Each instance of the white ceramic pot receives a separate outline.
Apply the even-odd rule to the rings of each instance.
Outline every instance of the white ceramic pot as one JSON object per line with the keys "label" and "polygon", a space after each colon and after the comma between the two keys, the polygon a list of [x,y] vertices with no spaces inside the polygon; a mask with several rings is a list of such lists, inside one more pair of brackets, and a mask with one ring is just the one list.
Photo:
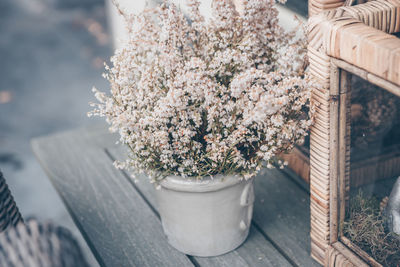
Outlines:
{"label": "white ceramic pot", "polygon": [[170,244],[177,249],[186,254],[197,256],[215,256],[223,254],[233,250],[243,243],[248,235],[252,217],[254,198],[253,179],[240,181],[238,177],[230,176],[226,177],[222,176],[204,178],[200,181],[192,181],[178,177],[170,176],[161,181],[161,189],[156,190],[156,194],[158,199],[158,208],[161,218],[164,231]]}

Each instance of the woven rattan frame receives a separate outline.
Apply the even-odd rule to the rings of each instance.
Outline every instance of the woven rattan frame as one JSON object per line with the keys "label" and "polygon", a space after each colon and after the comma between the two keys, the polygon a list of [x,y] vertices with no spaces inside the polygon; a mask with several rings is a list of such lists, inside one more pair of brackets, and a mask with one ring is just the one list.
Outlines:
{"label": "woven rattan frame", "polygon": [[0,233],[7,229],[10,226],[16,226],[18,223],[23,221],[20,213],[12,196],[5,179],[1,171],[0,172]]}
{"label": "woven rattan frame", "polygon": [[362,261],[350,248],[349,244],[345,245],[342,240],[338,240],[338,230],[339,221],[344,218],[344,213],[349,185],[350,160],[349,145],[350,122],[344,119],[349,111],[349,99],[346,91],[349,73],[353,73],[395,94],[400,96],[400,39],[387,33],[400,32],[400,0],[378,0],[351,7],[342,7],[329,11],[324,12],[310,18],[308,31],[309,43],[308,51],[311,73],[315,79],[319,81],[321,87],[313,92],[312,99],[316,106],[316,112],[315,123],[311,130],[310,139],[311,242],[311,254],[317,261],[326,266],[361,266],[372,263],[367,260]]}
{"label": "woven rattan frame", "polygon": [[360,4],[364,3],[368,1],[374,1],[372,0],[309,0],[308,3],[308,13],[309,17],[313,16],[313,15],[321,13],[321,12],[337,8],[343,6],[350,6],[354,4]]}

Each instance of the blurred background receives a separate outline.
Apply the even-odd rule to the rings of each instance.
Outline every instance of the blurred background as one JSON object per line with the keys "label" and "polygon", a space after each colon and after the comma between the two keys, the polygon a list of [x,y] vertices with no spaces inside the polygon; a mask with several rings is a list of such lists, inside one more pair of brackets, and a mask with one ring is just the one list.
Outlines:
{"label": "blurred background", "polygon": [[[88,102],[93,100],[90,88],[95,85],[106,90],[107,84],[101,75],[103,71],[103,62],[112,54],[111,42],[107,27],[104,4],[104,0],[0,0],[0,167],[8,183],[18,205],[24,217],[34,216],[42,221],[50,219],[72,230],[76,236],[83,240],[50,182],[31,152],[30,138],[94,123],[85,116],[89,109]],[[97,266],[87,247],[84,248],[93,266]],[[80,246],[85,246],[83,241]]]}
{"label": "blurred background", "polygon": [[[42,221],[51,220],[70,229],[80,241],[88,259],[93,266],[98,265],[58,196],[31,151],[30,138],[96,123],[93,119],[88,119],[86,114],[90,109],[88,102],[94,100],[90,87],[95,86],[103,91],[108,91],[108,85],[101,75],[104,67],[104,62],[111,56],[113,44],[112,32],[119,36],[122,25],[118,20],[110,27],[110,17],[116,19],[110,10],[110,3],[103,0],[0,0],[0,169],[4,174],[24,218],[32,216]],[[290,28],[294,25],[293,12],[280,7],[282,24]],[[122,6],[129,2],[131,11],[136,12],[143,8],[145,0],[120,0]],[[301,15],[305,15],[306,2],[290,2],[288,6]],[[203,1],[202,10],[209,16],[209,7],[211,0]]]}

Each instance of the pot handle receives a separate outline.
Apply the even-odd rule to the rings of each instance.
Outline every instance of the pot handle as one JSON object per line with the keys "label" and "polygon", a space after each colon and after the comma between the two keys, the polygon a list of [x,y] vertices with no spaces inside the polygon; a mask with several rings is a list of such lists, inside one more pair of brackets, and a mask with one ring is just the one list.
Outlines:
{"label": "pot handle", "polygon": [[[240,205],[243,207],[247,207],[247,214],[245,215],[247,218],[241,220],[239,226],[242,231],[247,231],[250,225],[252,216],[253,208],[252,204],[254,203],[254,190],[253,181],[249,181],[245,186],[241,195],[240,200]],[[246,224],[245,220],[246,221],[248,222]]]}
{"label": "pot handle", "polygon": [[254,182],[250,181],[245,186],[241,195],[240,201],[240,205],[242,206],[246,206],[250,205],[254,203],[254,194],[253,183]]}

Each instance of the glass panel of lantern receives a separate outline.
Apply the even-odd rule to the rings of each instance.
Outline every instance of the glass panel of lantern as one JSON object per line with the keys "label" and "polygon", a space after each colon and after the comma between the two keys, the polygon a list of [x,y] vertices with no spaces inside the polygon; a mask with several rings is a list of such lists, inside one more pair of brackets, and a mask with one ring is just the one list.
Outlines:
{"label": "glass panel of lantern", "polygon": [[345,202],[341,207],[346,212],[341,211],[342,219],[339,227],[342,242],[362,254],[363,258],[372,265],[376,262],[384,266],[399,266],[400,262],[400,134],[400,97],[393,94],[382,88],[372,84],[355,75],[351,75],[351,99],[348,103],[347,120],[349,120],[347,142],[349,146],[349,156],[343,161],[350,160],[349,168],[350,172],[344,180],[345,184],[342,188]]}

